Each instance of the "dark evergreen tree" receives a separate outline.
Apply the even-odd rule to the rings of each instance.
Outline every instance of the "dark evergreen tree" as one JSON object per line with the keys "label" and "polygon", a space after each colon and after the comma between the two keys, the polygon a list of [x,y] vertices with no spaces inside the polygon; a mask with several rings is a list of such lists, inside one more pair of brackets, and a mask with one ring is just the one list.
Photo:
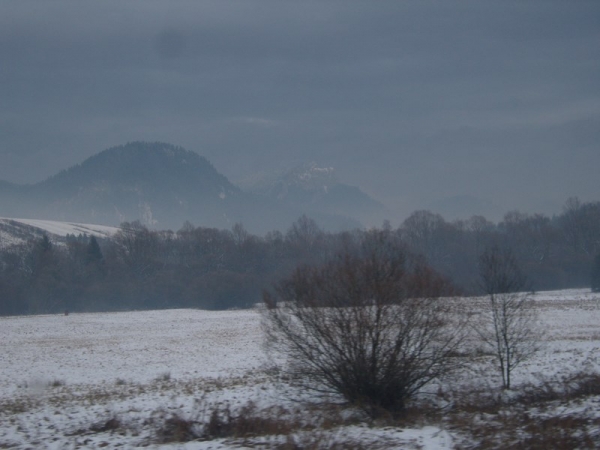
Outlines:
{"label": "dark evergreen tree", "polygon": [[87,247],[86,254],[86,264],[98,262],[103,259],[103,255],[99,245],[95,236],[91,236],[90,240]]}
{"label": "dark evergreen tree", "polygon": [[52,244],[47,235],[45,233],[42,238],[38,243],[39,252],[46,253],[52,250]]}

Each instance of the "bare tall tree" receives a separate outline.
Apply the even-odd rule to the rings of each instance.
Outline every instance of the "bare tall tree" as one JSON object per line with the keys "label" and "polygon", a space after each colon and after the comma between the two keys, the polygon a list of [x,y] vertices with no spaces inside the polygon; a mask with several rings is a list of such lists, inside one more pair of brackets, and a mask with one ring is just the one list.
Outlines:
{"label": "bare tall tree", "polygon": [[600,292],[600,253],[598,254],[597,254],[594,260],[592,269],[591,278],[591,286],[592,292]]}
{"label": "bare tall tree", "polygon": [[481,288],[488,297],[488,304],[484,308],[482,320],[478,322],[476,329],[483,342],[492,349],[497,359],[498,367],[502,377],[503,388],[510,389],[512,370],[538,350],[540,341],[540,333],[537,323],[537,316],[530,296],[527,291],[527,279],[521,271],[513,254],[508,250],[501,250],[497,247],[490,247],[479,257],[480,282]]}
{"label": "bare tall tree", "polygon": [[297,269],[292,276],[276,285],[273,293],[264,293],[266,306],[264,323],[268,342],[288,357],[290,370],[308,387],[319,391],[339,393],[351,403],[361,407],[373,417],[382,412],[397,414],[403,410],[407,401],[422,387],[433,380],[446,374],[457,364],[457,358],[452,357],[461,341],[463,327],[457,326],[453,319],[451,301],[437,297],[445,292],[448,284],[432,271],[421,267],[407,268],[403,252],[383,242],[374,246],[372,241],[364,252],[348,252],[319,267],[305,267]]}

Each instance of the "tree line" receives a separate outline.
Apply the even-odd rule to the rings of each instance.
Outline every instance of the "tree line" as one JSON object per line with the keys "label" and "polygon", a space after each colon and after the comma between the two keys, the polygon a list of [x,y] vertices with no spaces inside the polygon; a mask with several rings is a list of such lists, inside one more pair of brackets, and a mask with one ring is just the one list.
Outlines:
{"label": "tree line", "polygon": [[404,249],[404,253],[416,261],[422,261],[451,281],[466,294],[478,293],[477,284],[479,256],[488,248],[510,249],[535,290],[589,287],[593,273],[600,273],[593,263],[600,264],[600,202],[584,203],[575,198],[567,201],[561,214],[550,217],[540,214],[508,213],[496,224],[479,215],[466,220],[448,222],[440,215],[424,210],[415,212],[395,229],[385,222],[379,230],[357,230],[333,233],[323,231],[314,220],[302,215],[285,233],[274,231],[260,237],[247,232],[241,223],[228,230],[198,227],[186,222],[177,232],[150,230],[139,222],[123,223],[119,232],[111,239],[69,235],[64,242],[53,242],[47,237],[4,248],[0,255],[0,315],[50,313],[65,311],[102,311],[191,307],[210,309],[246,308],[260,302],[262,291],[278,280],[288,276],[299,266],[321,265],[342,250],[357,248],[369,233],[381,233]]}

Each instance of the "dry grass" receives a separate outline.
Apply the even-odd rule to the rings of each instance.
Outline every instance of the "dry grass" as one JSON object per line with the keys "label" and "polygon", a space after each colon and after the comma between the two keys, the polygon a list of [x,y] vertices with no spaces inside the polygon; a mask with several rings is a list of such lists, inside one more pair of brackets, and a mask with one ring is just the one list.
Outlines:
{"label": "dry grass", "polygon": [[563,402],[569,402],[588,397],[600,395],[600,373],[580,373],[557,379],[542,379],[537,383],[531,383],[522,387],[519,393],[514,399],[514,403],[522,405],[539,405],[545,403],[558,401]]}
{"label": "dry grass", "polygon": [[9,417],[24,413],[28,411],[37,406],[38,402],[33,399],[25,397],[19,397],[19,398],[4,400],[0,401],[0,411],[2,416]]}
{"label": "dry grass", "polygon": [[509,450],[548,449],[560,450],[585,449],[595,449],[600,447],[600,436],[598,432],[600,424],[600,418],[595,419],[579,417],[572,415],[550,417],[546,418],[534,416],[525,411],[504,410],[500,414],[476,418],[472,417],[463,417],[462,421],[452,420],[456,431],[465,437],[464,442],[456,446],[457,450],[475,449],[505,449]]}
{"label": "dry grass", "polygon": [[271,436],[288,435],[292,432],[306,427],[295,418],[291,416],[288,410],[281,408],[270,408],[259,411],[253,402],[249,402],[234,413],[228,405],[201,405],[192,418],[186,418],[179,414],[172,414],[158,422],[157,438],[160,443],[179,442],[184,442],[196,440],[210,440],[223,438],[248,439],[260,436]]}
{"label": "dry grass", "polygon": [[[385,442],[357,442],[342,431],[348,425],[359,425],[373,429],[416,429],[432,425],[448,431],[454,436],[456,450],[476,449],[583,449],[600,448],[600,414],[590,414],[582,405],[591,397],[600,396],[600,373],[580,373],[569,378],[541,380],[506,393],[488,387],[477,390],[464,388],[460,391],[436,392],[409,405],[400,417],[381,417],[376,420],[369,419],[357,409],[324,401],[313,403],[293,403],[286,408],[276,406],[261,408],[251,401],[233,409],[228,403],[210,403],[208,394],[201,395],[190,413],[178,408],[159,410],[143,422],[134,423],[129,420],[126,426],[119,417],[110,416],[86,426],[82,426],[68,434],[77,439],[91,439],[100,433],[137,435],[144,434],[143,445],[150,445],[221,439],[234,445],[258,448],[273,448],[278,450],[313,449],[344,449],[385,448]],[[86,403],[109,402],[120,397],[130,397],[154,390],[160,391],[177,387],[177,391],[204,392],[222,387],[223,381],[219,380],[187,386],[173,380],[152,382],[148,385],[115,383],[86,393],[70,393],[71,387],[64,387],[49,394],[48,402],[58,406],[68,399]],[[18,414],[32,408],[31,404],[24,400],[2,404],[5,413],[9,411]],[[237,380],[241,385],[246,380]]]}
{"label": "dry grass", "polygon": [[[44,391],[43,400],[60,411],[62,406],[74,404],[99,406],[151,393],[187,395],[198,399],[191,410],[179,405],[136,418],[109,415],[91,424],[84,423],[67,434],[82,442],[98,439],[100,434],[140,436],[141,444],[151,446],[159,444],[221,439],[230,444],[252,448],[297,449],[344,449],[385,448],[385,438],[362,443],[344,434],[344,427],[355,425],[382,430],[387,427],[395,429],[417,429],[427,426],[436,426],[451,433],[456,449],[583,449],[600,448],[600,413],[590,413],[595,396],[600,404],[600,373],[582,373],[567,377],[550,379],[539,378],[534,382],[507,392],[498,390],[480,383],[478,390],[463,386],[453,391],[432,391],[429,395],[409,404],[403,414],[397,417],[380,417],[376,420],[368,419],[359,409],[321,399],[313,403],[286,402],[287,408],[276,406],[261,408],[251,401],[235,408],[227,403],[211,403],[212,393],[237,387],[260,386],[269,376],[183,381],[168,379],[154,380],[147,384],[119,381],[85,390],[75,385],[59,385]],[[8,420],[13,416],[16,427],[18,415],[35,409],[41,398],[24,395],[20,398],[0,403],[1,417]]]}
{"label": "dry grass", "polygon": [[324,448],[357,449],[362,447],[349,443],[334,442],[329,431],[342,426],[359,423],[358,415],[350,413],[337,405],[327,404],[304,404],[296,410],[292,410],[277,406],[260,409],[251,401],[233,411],[229,404],[209,404],[200,398],[195,414],[168,413],[163,410],[157,411],[154,418],[149,421],[156,429],[155,443],[163,443],[186,442],[200,440],[227,439],[240,445],[251,446],[265,446],[281,450],[294,449],[311,449]]}
{"label": "dry grass", "polygon": [[305,434],[300,436],[296,435],[288,435],[285,440],[285,442],[272,446],[273,449],[278,450],[321,450],[325,449],[336,450],[364,450],[370,448],[356,442],[339,442],[335,436],[321,432],[311,432],[313,433]]}
{"label": "dry grass", "polygon": [[580,373],[566,378],[551,380],[542,380],[538,383],[525,385],[518,392],[502,393],[481,390],[468,392],[457,396],[453,409],[442,421],[462,438],[463,444],[457,445],[457,449],[507,449],[511,450],[540,449],[585,449],[600,448],[600,417],[591,417],[585,413],[578,413],[569,406],[580,404],[582,400],[595,396],[600,396],[600,373]]}

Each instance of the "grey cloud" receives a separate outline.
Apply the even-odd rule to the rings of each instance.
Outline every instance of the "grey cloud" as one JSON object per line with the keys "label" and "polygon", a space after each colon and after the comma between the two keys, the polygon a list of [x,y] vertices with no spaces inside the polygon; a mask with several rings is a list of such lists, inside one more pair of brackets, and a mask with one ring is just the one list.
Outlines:
{"label": "grey cloud", "polygon": [[580,177],[600,162],[597,127],[600,115],[600,30],[597,25],[600,9],[598,1],[509,1],[505,2],[385,1],[259,1],[219,2],[3,2],[0,6],[0,179],[28,182],[40,180],[107,147],[131,140],[161,140],[184,146],[207,156],[216,167],[234,180],[296,161],[315,160],[337,167],[346,182],[359,185],[400,213],[451,195],[481,195],[507,207],[529,208],[562,202],[570,195],[593,197],[597,191]]}

